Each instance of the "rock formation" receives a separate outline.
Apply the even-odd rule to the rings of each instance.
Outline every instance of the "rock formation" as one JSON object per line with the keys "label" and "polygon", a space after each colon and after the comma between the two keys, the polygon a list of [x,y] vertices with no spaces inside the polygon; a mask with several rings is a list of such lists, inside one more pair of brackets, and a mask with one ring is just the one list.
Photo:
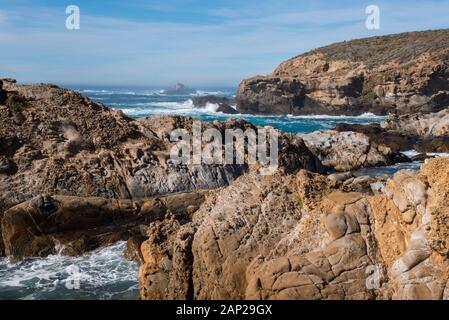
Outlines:
{"label": "rock formation", "polygon": [[[391,117],[381,126],[358,126],[351,132],[343,130],[316,132],[301,136],[279,133],[279,169],[272,175],[260,175],[261,164],[219,165],[179,165],[170,160],[169,152],[173,144],[169,138],[174,128],[193,132],[195,119],[181,116],[160,116],[134,120],[74,92],[51,85],[20,85],[4,79],[0,92],[4,98],[0,106],[0,253],[16,259],[57,254],[77,255],[119,240],[127,240],[126,257],[140,263],[139,278],[142,299],[449,299],[448,281],[449,159],[426,159],[419,172],[402,170],[393,177],[359,177],[348,171],[365,166],[387,165],[401,160],[385,137],[423,137],[430,140],[447,137],[447,112]],[[244,120],[201,122],[203,130],[214,128],[223,134],[226,129],[258,129]]]}
{"label": "rock formation", "polygon": [[204,96],[192,99],[193,105],[196,107],[205,107],[210,104],[218,105],[217,112],[221,112],[225,114],[239,114],[237,113],[239,112],[230,105],[236,102],[232,100],[224,97],[222,97],[211,95],[206,95],[208,96]]}
{"label": "rock formation", "polygon": [[336,126],[336,130],[341,131],[352,131],[362,133],[370,137],[373,142],[385,144],[395,152],[402,151],[415,150],[419,152],[438,152],[442,153],[449,152],[449,109],[445,109],[435,113],[420,113],[404,115],[389,115],[386,120],[379,125],[374,124],[368,125],[341,124]]}
{"label": "rock formation", "polygon": [[449,212],[446,205],[449,195],[449,159],[429,159],[419,174],[409,171],[401,171],[386,183],[385,192],[374,196],[339,190],[327,177],[303,170],[295,175],[263,177],[249,173],[237,179],[233,184],[218,192],[212,192],[189,223],[167,220],[153,224],[148,240],[142,244],[142,252],[145,263],[140,270],[141,298],[146,299],[437,299],[447,298],[447,275],[449,270],[447,232]]}
{"label": "rock formation", "polygon": [[193,89],[188,87],[181,83],[176,83],[173,87],[169,89],[163,90],[163,93],[169,95],[184,95],[195,94],[197,91]]}
{"label": "rock formation", "polygon": [[[75,92],[50,85],[19,85],[12,81],[3,81],[3,87],[6,100],[4,105],[0,105],[0,213],[4,241],[0,241],[0,252],[14,257],[41,256],[55,252],[54,244],[58,242],[68,246],[83,228],[68,227],[71,233],[63,237],[59,235],[67,227],[58,225],[58,221],[74,213],[71,200],[57,197],[77,197],[80,206],[88,212],[98,211],[100,215],[110,217],[96,224],[95,238],[104,233],[102,229],[114,229],[113,234],[126,234],[115,238],[126,238],[130,234],[125,232],[130,223],[140,223],[142,219],[138,201],[149,201],[160,196],[214,189],[226,186],[249,169],[247,164],[211,165],[177,164],[170,160],[170,151],[174,144],[170,139],[170,133],[176,129],[185,129],[191,132],[195,118],[162,116],[132,120],[119,111],[114,111]],[[279,167],[286,172],[296,172],[301,169],[321,172],[323,168],[320,162],[310,151],[301,139],[293,135],[281,133],[279,137]],[[225,129],[258,129],[244,120],[229,120],[225,122],[201,123],[204,130],[213,128],[224,134]],[[30,225],[30,220],[15,218],[21,216],[22,212],[36,212],[36,221],[47,215],[56,218],[44,223],[53,224],[49,230],[39,226]],[[58,211],[48,213],[42,209],[34,209],[35,198],[55,199],[62,208]],[[129,214],[116,226],[112,217],[123,215],[121,206],[131,206],[139,219],[135,219]],[[103,214],[100,209],[102,205],[115,207]],[[25,230],[34,230],[31,235],[24,235]],[[79,219],[91,219],[89,213]],[[86,245],[88,249],[96,245]]]}
{"label": "rock formation", "polygon": [[296,115],[317,114],[340,115],[358,115],[368,112],[384,115],[390,112],[400,114],[420,112],[438,112],[449,105],[449,30],[416,32],[348,41],[317,49],[284,62],[269,76],[258,76],[241,82],[237,96],[237,109],[240,113],[263,114],[291,114]]}
{"label": "rock formation", "polygon": [[387,166],[399,162],[405,162],[409,161],[407,158],[391,151],[391,149],[383,144],[372,143],[370,138],[366,134],[349,131],[347,132],[341,132],[329,130],[327,131],[319,131],[307,134],[299,135],[305,142],[307,146],[321,161],[324,165],[343,172],[356,170],[362,167]]}
{"label": "rock formation", "polygon": [[[169,154],[172,144],[166,137],[158,137],[149,124],[155,119],[135,121],[116,111],[81,96],[77,93],[50,85],[32,85],[28,86],[5,83],[4,86],[7,91],[7,102],[5,106],[0,106],[0,197],[4,205],[0,207],[0,211],[41,194],[50,194],[123,199],[134,199],[174,193],[216,188],[226,185],[245,171],[244,166],[238,165],[221,166],[201,165],[187,167],[175,166],[170,163]],[[168,133],[175,127],[166,127]],[[153,123],[164,122],[162,118]]]}

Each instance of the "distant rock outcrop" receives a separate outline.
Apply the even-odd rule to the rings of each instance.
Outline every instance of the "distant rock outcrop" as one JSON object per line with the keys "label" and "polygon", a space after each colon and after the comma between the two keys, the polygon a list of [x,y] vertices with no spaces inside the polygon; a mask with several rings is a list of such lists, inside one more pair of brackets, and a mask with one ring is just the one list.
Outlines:
{"label": "distant rock outcrop", "polygon": [[449,105],[449,29],[433,31],[416,32],[348,41],[317,49],[284,62],[269,76],[258,76],[241,82],[237,97],[237,109],[240,113],[263,114],[291,114],[296,115],[317,114],[340,115],[360,115],[367,112],[382,115],[389,113],[405,114],[419,112],[438,112]]}
{"label": "distant rock outcrop", "polygon": [[169,89],[163,90],[163,93],[169,95],[186,95],[193,94],[197,93],[197,91],[193,89],[188,87],[181,83],[178,83],[173,86],[173,87]]}

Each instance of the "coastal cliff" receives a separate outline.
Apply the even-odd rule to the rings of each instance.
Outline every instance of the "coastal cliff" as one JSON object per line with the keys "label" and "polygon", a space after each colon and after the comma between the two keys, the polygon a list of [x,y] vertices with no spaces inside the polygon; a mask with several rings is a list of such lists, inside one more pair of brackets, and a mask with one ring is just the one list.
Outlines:
{"label": "coastal cliff", "polygon": [[335,44],[314,50],[281,63],[270,75],[251,78],[241,82],[237,96],[237,110],[241,113],[285,115],[289,114],[298,115],[320,114],[333,115],[360,115],[368,112],[380,115],[390,113],[403,114],[421,112],[437,112],[449,105],[449,29],[433,31],[415,32],[355,40]]}

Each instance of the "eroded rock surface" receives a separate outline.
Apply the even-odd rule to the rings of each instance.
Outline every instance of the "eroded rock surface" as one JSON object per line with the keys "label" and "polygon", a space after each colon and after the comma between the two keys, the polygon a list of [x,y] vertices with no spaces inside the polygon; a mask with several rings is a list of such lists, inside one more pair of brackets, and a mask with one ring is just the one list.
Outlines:
{"label": "eroded rock surface", "polygon": [[140,269],[141,298],[146,299],[381,299],[447,299],[448,252],[447,231],[449,212],[446,205],[449,195],[449,159],[428,159],[419,173],[411,171],[401,171],[386,182],[385,191],[373,196],[363,193],[343,191],[325,176],[303,170],[295,175],[279,175],[268,177],[248,174],[239,178],[230,186],[210,194],[190,222],[169,220],[153,225],[161,233],[151,232],[150,237],[141,248],[146,263]]}
{"label": "eroded rock surface", "polygon": [[308,148],[321,160],[324,165],[343,172],[347,171],[356,170],[362,167],[385,166],[395,164],[393,163],[409,160],[393,152],[390,148],[383,144],[378,144],[371,141],[370,137],[364,134],[350,131],[345,132],[331,131],[319,131],[307,134],[299,135],[305,142]]}
{"label": "eroded rock surface", "polygon": [[[48,195],[49,200],[53,197],[75,197],[80,204],[79,213],[74,209],[64,207],[65,200],[59,199],[53,203],[62,203],[62,211],[55,215],[80,215],[80,226],[84,220],[89,224],[92,217],[88,214],[100,210],[97,216],[102,217],[101,203],[108,207],[112,201],[128,201],[132,207],[139,201],[150,201],[161,196],[216,189],[226,186],[247,171],[261,169],[260,164],[239,163],[235,164],[179,164],[170,159],[170,152],[175,144],[169,137],[175,129],[183,129],[191,135],[195,122],[201,123],[203,134],[206,129],[216,129],[223,140],[217,142],[225,144],[225,129],[244,131],[248,129],[257,130],[255,126],[243,120],[216,121],[212,123],[201,122],[190,117],[174,116],[151,117],[135,120],[129,118],[119,111],[112,110],[73,91],[46,84],[34,85],[21,85],[5,79],[1,84],[5,99],[4,104],[0,104],[0,215],[4,244],[0,241],[0,253],[15,257],[44,256],[56,250],[50,245],[67,239],[59,239],[60,226],[53,219],[45,223],[54,224],[52,231],[32,232],[32,236],[26,234],[25,229],[40,228],[14,217],[21,217],[37,196]],[[290,134],[280,133],[278,141],[280,171],[294,173],[301,169],[322,172],[324,168],[319,160],[308,149],[302,139]],[[120,226],[135,224],[135,220],[126,215]],[[83,228],[70,227],[70,237],[75,237]],[[94,228],[111,227],[111,220]],[[192,213],[199,207],[193,202],[188,211]],[[204,139],[199,141],[203,148],[210,142]],[[117,228],[113,235],[121,234],[123,228]],[[91,198],[99,199],[95,205],[90,202]],[[86,245],[86,249],[80,248],[80,252],[95,246]],[[224,147],[219,151],[224,155]],[[14,232],[20,229],[19,236]],[[81,206],[87,201],[86,207]]]}
{"label": "eroded rock surface", "polygon": [[389,115],[384,122],[379,125],[375,124],[368,125],[346,124],[341,124],[337,125],[336,130],[341,132],[350,131],[362,133],[370,137],[373,142],[385,144],[394,151],[403,151],[414,150],[425,153],[430,152],[444,153],[449,152],[449,109],[445,109],[435,113],[419,113],[404,115]]}
{"label": "eroded rock surface", "polygon": [[6,255],[14,259],[19,259],[25,257],[42,257],[52,254],[78,255],[115,242],[121,240],[126,240],[132,236],[137,238],[141,233],[141,227],[157,220],[161,220],[170,215],[174,215],[180,218],[187,216],[192,207],[198,208],[204,200],[205,192],[188,193],[148,200],[125,200],[85,197],[41,195],[8,210],[4,213],[1,223],[2,234]]}

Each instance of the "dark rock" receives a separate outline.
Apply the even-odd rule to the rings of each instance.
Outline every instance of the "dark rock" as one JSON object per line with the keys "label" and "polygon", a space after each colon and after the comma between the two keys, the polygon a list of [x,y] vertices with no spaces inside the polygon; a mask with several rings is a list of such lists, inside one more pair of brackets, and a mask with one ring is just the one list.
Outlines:
{"label": "dark rock", "polygon": [[221,112],[225,114],[239,114],[239,112],[235,109],[229,105],[227,104],[220,104],[216,111],[219,112]]}
{"label": "dark rock", "polygon": [[131,261],[137,262],[140,265],[144,263],[143,257],[142,254],[140,247],[142,243],[146,240],[146,237],[142,236],[136,236],[138,235],[130,237],[127,241],[126,246],[124,254],[127,259]]}
{"label": "dark rock", "polygon": [[225,114],[238,114],[239,112],[234,109],[231,105],[234,101],[225,97],[221,97],[212,95],[207,95],[209,96],[205,96],[192,99],[192,101],[195,107],[204,107],[208,104],[214,104],[218,105],[217,112],[221,112]]}
{"label": "dark rock", "polygon": [[416,155],[412,157],[411,158],[412,161],[424,162],[427,159],[435,158],[435,156],[432,156],[425,153],[421,153],[421,154]]}
{"label": "dark rock", "polygon": [[443,153],[449,153],[449,136],[445,136],[447,137],[429,137],[418,139],[418,140],[414,145],[413,149],[418,152]]}
{"label": "dark rock", "polygon": [[10,83],[13,84],[17,83],[16,79],[8,78],[1,78],[0,80],[6,83]]}
{"label": "dark rock", "polygon": [[29,204],[30,208],[37,211],[41,214],[45,216],[48,216],[58,210],[58,204],[56,200],[55,202],[55,199],[48,195],[41,195],[31,200]]}
{"label": "dark rock", "polygon": [[4,214],[1,223],[1,227],[6,255],[14,259],[19,259],[25,257],[40,257],[58,253],[69,255],[78,255],[115,242],[121,240],[126,240],[139,233],[133,230],[142,224],[146,224],[163,219],[166,215],[175,213],[181,217],[187,215],[187,208],[192,205],[199,207],[205,199],[205,191],[196,193],[176,195],[154,199],[133,201],[129,200],[114,200],[101,198],[64,196],[39,196],[8,209]]}
{"label": "dark rock", "polygon": [[195,107],[203,107],[207,105],[208,103],[213,104],[232,104],[234,101],[225,97],[223,97],[212,95],[205,95],[207,96],[196,97],[192,99],[192,102]]}
{"label": "dark rock", "polygon": [[300,113],[300,106],[304,105],[306,94],[304,86],[298,79],[288,80],[284,80],[280,78],[270,78],[256,77],[243,81],[240,85],[236,100],[237,102],[237,109],[239,113],[248,114],[296,114]]}
{"label": "dark rock", "polygon": [[3,89],[3,83],[0,79],[0,105],[5,103],[6,99],[6,94],[4,90]]}
{"label": "dark rock", "polygon": [[0,156],[0,174],[12,174],[16,172],[17,171],[17,167],[13,161],[4,156]]}

